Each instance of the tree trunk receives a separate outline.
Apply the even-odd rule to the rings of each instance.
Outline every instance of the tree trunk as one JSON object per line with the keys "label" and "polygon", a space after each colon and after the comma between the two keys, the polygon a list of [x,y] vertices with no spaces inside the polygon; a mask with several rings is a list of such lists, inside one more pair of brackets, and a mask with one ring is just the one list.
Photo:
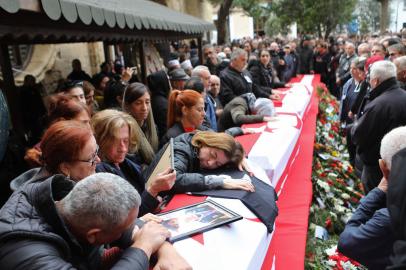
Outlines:
{"label": "tree trunk", "polygon": [[231,6],[233,2],[233,0],[226,0],[221,3],[218,13],[218,16],[216,25],[217,29],[217,44],[224,44],[225,42],[226,35],[227,19],[229,15]]}
{"label": "tree trunk", "polygon": [[381,0],[379,1],[381,4],[381,9],[380,26],[380,32],[383,33],[388,29],[389,15],[389,0]]}

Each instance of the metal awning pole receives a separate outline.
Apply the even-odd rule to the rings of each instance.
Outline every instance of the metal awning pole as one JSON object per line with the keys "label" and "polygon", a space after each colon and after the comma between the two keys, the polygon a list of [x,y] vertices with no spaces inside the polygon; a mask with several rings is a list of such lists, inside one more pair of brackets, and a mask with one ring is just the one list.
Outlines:
{"label": "metal awning pole", "polygon": [[198,39],[198,53],[199,61],[201,64],[205,64],[203,62],[203,57],[202,42],[202,36],[199,36]]}
{"label": "metal awning pole", "polygon": [[139,44],[139,55],[140,59],[141,73],[141,79],[144,84],[148,83],[146,79],[147,75],[146,63],[144,51],[143,41],[140,41]]}

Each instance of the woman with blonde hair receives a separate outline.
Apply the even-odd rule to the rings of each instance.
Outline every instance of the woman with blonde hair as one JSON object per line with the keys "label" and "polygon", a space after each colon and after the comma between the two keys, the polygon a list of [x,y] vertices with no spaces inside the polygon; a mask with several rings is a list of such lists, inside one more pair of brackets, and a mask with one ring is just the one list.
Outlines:
{"label": "woman with blonde hair", "polygon": [[92,125],[96,139],[100,147],[99,155],[102,161],[97,165],[96,172],[107,172],[115,174],[125,179],[133,185],[141,195],[142,199],[142,203],[140,208],[139,217],[149,212],[153,212],[160,202],[159,192],[172,189],[177,174],[169,168],[159,174],[155,179],[151,179],[146,187],[146,182],[141,172],[141,166],[134,161],[136,159],[130,157],[130,153],[136,153],[140,148],[140,138],[136,128],[136,122],[133,117],[126,113],[115,110],[108,109],[97,113],[92,117]]}
{"label": "woman with blonde hair", "polygon": [[143,160],[143,163],[149,164],[153,158],[158,149],[158,138],[157,129],[154,120],[151,105],[151,97],[148,89],[143,83],[133,83],[128,85],[124,92],[123,99],[123,110],[132,116],[136,120],[134,128],[139,138],[138,152]]}
{"label": "woman with blonde hair", "polygon": [[[246,169],[244,158],[244,151],[241,145],[232,136],[225,133],[218,133],[211,131],[199,131],[195,132],[182,134],[174,139],[174,165],[176,173],[176,181],[170,192],[173,193],[181,193],[214,189],[239,189],[254,192],[254,187],[250,181],[239,179],[232,179],[216,175],[204,175],[200,173],[202,170],[209,171],[225,166],[235,167],[241,170]],[[159,160],[161,156],[156,156],[153,162],[150,166],[152,169]]]}

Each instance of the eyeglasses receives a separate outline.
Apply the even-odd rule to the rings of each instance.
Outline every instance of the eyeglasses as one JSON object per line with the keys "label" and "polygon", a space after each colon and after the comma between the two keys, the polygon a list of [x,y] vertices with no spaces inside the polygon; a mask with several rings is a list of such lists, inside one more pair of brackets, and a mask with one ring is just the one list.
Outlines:
{"label": "eyeglasses", "polygon": [[86,160],[81,160],[79,159],[74,161],[84,162],[91,163],[91,166],[94,166],[95,165],[98,158],[99,147],[97,144],[96,150],[93,154],[91,158],[92,159]]}

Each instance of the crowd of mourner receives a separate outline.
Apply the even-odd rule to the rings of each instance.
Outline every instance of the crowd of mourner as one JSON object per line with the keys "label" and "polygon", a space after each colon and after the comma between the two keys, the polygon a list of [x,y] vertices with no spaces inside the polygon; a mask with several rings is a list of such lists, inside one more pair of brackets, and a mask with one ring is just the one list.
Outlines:
{"label": "crowd of mourner", "polygon": [[[157,269],[192,269],[188,263],[168,241],[169,231],[160,224],[161,219],[154,215],[164,202],[163,198],[174,194],[215,189],[234,189],[255,192],[255,188],[249,180],[227,178],[223,176],[202,174],[202,170],[210,171],[225,166],[250,171],[245,159],[246,153],[234,137],[255,131],[241,127],[245,124],[273,121],[275,114],[274,102],[281,99],[281,89],[290,87],[289,81],[300,74],[320,74],[321,80],[340,103],[339,115],[351,162],[363,183],[365,195],[340,237],[338,248],[340,252],[372,269],[406,269],[406,181],[403,168],[406,151],[406,48],[399,36],[372,36],[361,40],[342,36],[325,40],[304,36],[299,40],[291,40],[260,38],[239,40],[227,45],[203,45],[203,62],[199,62],[198,51],[193,42],[172,43],[163,69],[147,76],[147,85],[140,83],[134,69],[119,61],[101,63],[100,72],[92,76],[83,71],[79,58],[72,61],[72,71],[65,80],[59,82],[55,93],[44,98],[33,76],[27,75],[20,90],[22,112],[27,144],[24,159],[29,169],[10,182],[12,194],[0,211],[0,269],[148,269],[151,258]],[[173,138],[174,168],[167,168],[150,179],[150,173],[160,159],[166,146]]]}

